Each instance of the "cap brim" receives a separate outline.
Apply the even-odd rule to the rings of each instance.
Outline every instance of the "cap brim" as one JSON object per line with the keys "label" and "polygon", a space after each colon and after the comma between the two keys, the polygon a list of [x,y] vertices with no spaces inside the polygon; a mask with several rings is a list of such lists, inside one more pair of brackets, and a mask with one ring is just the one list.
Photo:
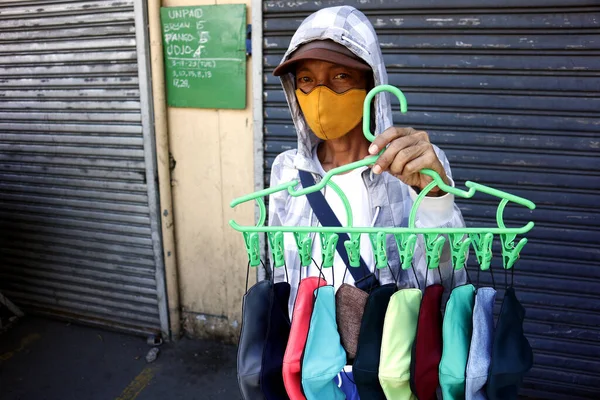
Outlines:
{"label": "cap brim", "polygon": [[359,60],[337,52],[321,48],[315,48],[302,52],[302,54],[297,55],[281,64],[273,71],[273,76],[280,76],[294,71],[295,65],[301,61],[310,59],[324,61],[363,71],[371,71],[371,68],[364,62],[359,61]]}

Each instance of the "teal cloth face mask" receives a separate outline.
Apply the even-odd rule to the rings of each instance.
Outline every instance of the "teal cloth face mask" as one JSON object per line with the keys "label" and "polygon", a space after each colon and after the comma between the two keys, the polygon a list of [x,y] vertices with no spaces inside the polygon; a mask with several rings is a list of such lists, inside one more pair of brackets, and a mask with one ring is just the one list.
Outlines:
{"label": "teal cloth face mask", "polygon": [[388,399],[401,400],[411,400],[416,398],[411,391],[410,384],[410,369],[413,343],[415,339],[422,294],[421,289],[404,289],[395,293],[391,298],[386,312],[382,340],[378,377],[383,390]]}
{"label": "teal cloth face mask", "polygon": [[473,312],[475,297],[475,288],[471,283],[453,289],[447,304],[442,328],[443,342],[442,356],[439,369],[440,377],[440,384],[444,400],[465,400],[466,369],[473,327]]}
{"label": "teal cloth face mask", "polygon": [[346,353],[341,343],[337,327],[335,307],[335,289],[331,286],[324,286],[316,289],[316,299],[312,315],[302,363],[302,386],[307,400],[345,400],[345,395],[335,382],[334,379],[346,364]]}

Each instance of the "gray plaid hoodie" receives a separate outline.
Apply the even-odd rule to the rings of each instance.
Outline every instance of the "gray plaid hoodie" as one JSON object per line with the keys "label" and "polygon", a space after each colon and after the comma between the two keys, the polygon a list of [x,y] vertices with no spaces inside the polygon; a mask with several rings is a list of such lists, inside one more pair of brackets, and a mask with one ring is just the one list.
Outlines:
{"label": "gray plaid hoodie", "polygon": [[[363,13],[351,6],[342,6],[322,9],[306,18],[293,36],[290,45],[281,62],[285,61],[300,45],[315,40],[330,39],[345,46],[372,67],[375,85],[388,84],[388,79],[377,36],[371,24]],[[319,166],[313,161],[312,152],[320,140],[312,133],[303,116],[295,95],[294,77],[291,73],[280,77],[298,136],[298,148],[278,154],[272,167],[270,185],[274,186],[292,180],[299,180],[298,170],[310,171],[317,180],[321,179]],[[364,171],[363,178],[369,196],[374,226],[387,227],[398,227],[407,226],[408,218],[416,193],[398,179],[387,173],[377,175]],[[317,226],[318,222],[305,196],[293,197],[286,190],[271,195],[269,205],[269,224],[273,226]],[[418,210],[416,223],[417,227],[462,227],[464,223],[459,209],[454,203],[454,195],[449,194],[438,198],[425,198]],[[423,237],[419,235],[413,266],[415,272],[401,270],[398,251],[393,236],[387,235],[387,254],[394,276],[399,276],[398,287],[418,287],[424,283],[426,268]],[[290,298],[290,311],[293,306],[299,281],[306,276],[306,268],[301,267],[295,240],[292,234],[284,234],[285,258],[292,290]],[[393,125],[389,96],[381,94],[375,97],[376,135]],[[444,286],[450,286],[452,269],[449,247],[446,243],[440,265]],[[450,165],[443,151],[435,147],[436,152],[446,171],[447,176],[451,179]],[[394,282],[389,269],[379,270],[380,283]],[[465,281],[465,274],[463,269],[455,273],[454,283],[459,284]],[[280,282],[285,279],[285,268],[276,268],[275,279]],[[428,272],[428,284],[441,281],[438,273]]]}

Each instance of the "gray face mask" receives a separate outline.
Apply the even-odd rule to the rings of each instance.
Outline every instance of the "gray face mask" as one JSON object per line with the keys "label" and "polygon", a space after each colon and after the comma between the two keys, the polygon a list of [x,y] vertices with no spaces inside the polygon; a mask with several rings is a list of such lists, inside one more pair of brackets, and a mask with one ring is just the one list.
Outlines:
{"label": "gray face mask", "polygon": [[335,298],[335,289],[331,286],[323,286],[315,291],[316,299],[311,319],[302,366],[302,386],[307,400],[341,400],[345,399],[345,395],[337,385],[334,379],[346,364],[346,353],[341,344],[336,321]]}
{"label": "gray face mask", "polygon": [[477,288],[473,313],[473,330],[466,372],[466,387],[465,400],[476,400],[487,399],[485,392],[485,388],[488,377],[488,371],[490,366],[494,326],[494,318],[493,311],[496,294],[496,290],[490,287]]}

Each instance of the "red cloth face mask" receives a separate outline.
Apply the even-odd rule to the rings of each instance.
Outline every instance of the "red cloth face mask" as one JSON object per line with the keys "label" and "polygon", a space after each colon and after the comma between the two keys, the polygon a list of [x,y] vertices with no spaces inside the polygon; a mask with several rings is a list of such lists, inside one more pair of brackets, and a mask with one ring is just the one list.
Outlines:
{"label": "red cloth face mask", "polygon": [[291,400],[306,400],[302,390],[302,383],[301,364],[303,352],[306,344],[314,302],[314,291],[319,287],[327,284],[324,279],[316,277],[309,277],[302,280],[299,286],[294,306],[290,333],[283,361],[283,378],[286,391]]}

